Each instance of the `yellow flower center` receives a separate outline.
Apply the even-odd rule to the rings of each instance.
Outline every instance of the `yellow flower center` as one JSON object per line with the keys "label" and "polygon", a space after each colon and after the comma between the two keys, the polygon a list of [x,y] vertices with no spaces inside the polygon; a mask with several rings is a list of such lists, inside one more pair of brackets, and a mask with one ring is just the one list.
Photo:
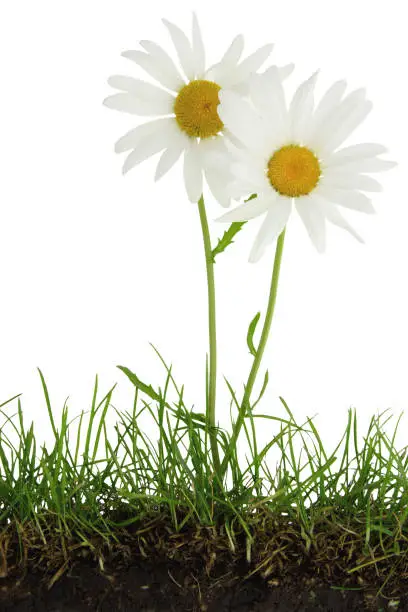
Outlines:
{"label": "yellow flower center", "polygon": [[220,89],[219,85],[213,82],[205,80],[194,80],[182,88],[177,95],[174,105],[174,110],[179,127],[191,137],[207,138],[215,135],[223,128],[223,124],[218,115],[217,109],[219,102],[218,93]]}
{"label": "yellow flower center", "polygon": [[273,154],[268,163],[267,170],[267,176],[271,184],[276,191],[282,195],[293,197],[299,197],[309,194],[316,186],[321,175],[321,169],[318,158],[311,150],[304,146],[292,144],[282,147]]}

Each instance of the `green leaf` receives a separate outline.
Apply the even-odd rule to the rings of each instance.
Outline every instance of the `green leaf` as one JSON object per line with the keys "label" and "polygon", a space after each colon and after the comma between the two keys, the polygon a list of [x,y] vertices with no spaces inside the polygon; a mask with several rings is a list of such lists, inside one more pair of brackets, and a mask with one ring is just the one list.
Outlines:
{"label": "green leaf", "polygon": [[263,385],[257,400],[256,401],[252,406],[251,410],[253,410],[259,402],[262,397],[263,396],[269,381],[269,374],[267,369],[266,371],[263,384]]}
{"label": "green leaf", "polygon": [[206,418],[205,414],[201,413],[197,413],[192,411],[189,413],[193,420],[200,421],[205,423],[206,422]]}
{"label": "green leaf", "polygon": [[248,329],[247,338],[247,344],[251,354],[256,357],[256,350],[253,343],[253,338],[256,327],[260,317],[260,312],[258,312],[253,319],[250,324]]}
{"label": "green leaf", "polygon": [[123,366],[116,366],[122,371],[123,371],[133,384],[147,395],[152,399],[156,401],[161,401],[160,395],[153,389],[151,385],[147,385],[140,380],[136,375],[127,368]]}
{"label": "green leaf", "polygon": [[[247,222],[246,220],[241,222],[233,222],[228,229],[224,234],[219,240],[217,245],[212,251],[212,259],[214,264],[215,256],[222,252],[232,243],[235,236],[242,228]],[[257,197],[257,194],[253,194],[244,201],[247,202]]]}
{"label": "green leaf", "polygon": [[151,386],[144,383],[132,372],[127,367],[121,366],[117,366],[129,379],[133,383],[135,387],[139,389],[155,401],[156,401],[163,405],[177,417],[181,419],[185,424],[189,420],[193,421],[197,427],[200,427],[199,423],[205,423],[206,419],[204,414],[191,411],[184,413],[180,407],[176,410],[167,403]]}
{"label": "green leaf", "polygon": [[242,222],[233,222],[228,229],[219,240],[217,245],[212,251],[212,257],[214,263],[215,256],[222,252],[232,243],[235,236],[242,228],[246,221]]}

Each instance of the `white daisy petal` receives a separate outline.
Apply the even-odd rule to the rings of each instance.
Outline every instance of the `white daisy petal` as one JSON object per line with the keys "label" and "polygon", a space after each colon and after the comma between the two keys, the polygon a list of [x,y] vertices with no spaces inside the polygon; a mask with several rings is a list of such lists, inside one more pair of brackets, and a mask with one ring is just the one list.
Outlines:
{"label": "white daisy petal", "polygon": [[[327,112],[321,121],[313,120],[313,127],[309,135],[309,140],[316,150],[322,149],[327,142],[328,137],[335,133],[343,123],[343,122],[349,118],[351,114],[355,112],[356,108],[360,106],[366,102],[365,89],[360,89],[352,92],[345,97],[342,101],[335,104],[330,112]],[[324,151],[324,154],[327,155],[328,151]],[[340,92],[340,84],[339,89]]]}
{"label": "white daisy petal", "polygon": [[358,173],[363,173],[368,172],[372,173],[384,171],[394,168],[397,164],[396,162],[392,161],[384,160],[379,158],[373,157],[374,158],[369,158],[357,160],[351,160],[347,162],[345,161],[340,165],[332,166],[340,171],[343,170],[348,172],[351,171]]}
{"label": "white daisy petal", "polygon": [[196,14],[193,11],[192,41],[192,46],[195,62],[196,70],[196,74],[197,78],[203,78],[205,70],[205,50],[202,38],[201,30],[198,21]]}
{"label": "white daisy petal", "polygon": [[241,62],[237,68],[231,76],[231,80],[230,84],[233,85],[245,80],[249,77],[251,73],[257,71],[260,67],[266,60],[268,58],[274,47],[274,44],[267,44],[260,48]]}
{"label": "white daisy petal", "polygon": [[[255,73],[250,76],[250,93],[251,99],[258,111],[270,117],[276,117],[275,100],[275,92],[276,80],[272,77],[278,73],[277,68],[272,66],[273,74],[270,69],[262,74],[257,74]],[[278,104],[278,108],[279,116],[283,115],[282,108],[279,108],[279,101]],[[276,78],[280,81],[279,77]]]}
{"label": "white daisy petal", "polygon": [[243,99],[237,93],[230,91],[222,90],[219,92],[220,104],[218,107],[218,114],[224,124],[233,135],[246,145],[257,149],[265,144],[267,136],[264,123],[256,112],[251,106],[248,101]]}
{"label": "white daisy petal", "polygon": [[206,71],[203,78],[216,83],[222,88],[224,87],[224,81],[223,76],[227,73],[227,69],[225,67],[222,63],[216,63],[209,67]]}
{"label": "white daisy petal", "polygon": [[212,164],[212,160],[215,154],[217,157],[217,164],[218,162],[218,156],[227,156],[228,152],[223,137],[220,135],[216,135],[218,136],[202,139],[200,140],[199,144],[200,154],[202,158],[204,165]]}
{"label": "white daisy petal", "polygon": [[165,19],[162,20],[169,32],[183,70],[188,80],[194,80],[197,70],[195,64],[193,53],[190,42],[184,32],[179,27]]}
{"label": "white daisy petal", "polygon": [[[114,75],[109,77],[107,83],[112,87],[129,93],[138,94],[140,93],[140,89],[138,87],[138,83],[148,84],[146,82],[135,79],[132,77],[120,75]],[[152,84],[150,87],[154,87]]]}
{"label": "white daisy petal", "polygon": [[334,83],[325,93],[316,107],[313,118],[313,129],[316,130],[319,125],[333,110],[340,102],[345,92],[348,83],[344,80],[341,80]]}
{"label": "white daisy petal", "polygon": [[388,152],[387,148],[380,144],[372,143],[361,143],[363,144],[352,145],[335,152],[326,159],[326,163],[331,166],[336,165],[340,165],[344,163],[348,163],[350,161],[354,161],[365,158],[375,157]]}
{"label": "white daisy petal", "polygon": [[251,75],[250,80],[250,86],[251,98],[254,104],[264,116],[268,118],[275,134],[284,138],[290,138],[290,126],[284,91],[278,69],[274,65],[260,75]]}
{"label": "white daisy petal", "polygon": [[356,231],[352,227],[342,215],[335,204],[326,200],[319,200],[325,215],[326,219],[331,223],[345,230],[352,235],[355,239],[361,243],[364,243],[364,241]]}
{"label": "white daisy petal", "polygon": [[215,220],[219,222],[228,222],[247,221],[263,214],[268,210],[272,202],[276,199],[273,193],[268,196],[259,196],[241,205]]}
{"label": "white daisy petal", "polygon": [[223,131],[224,141],[227,149],[229,153],[233,155],[237,153],[237,151],[242,150],[242,144],[226,126],[224,126]]}
{"label": "white daisy petal", "polygon": [[364,194],[357,191],[349,191],[330,187],[326,187],[322,184],[316,188],[316,194],[321,196],[329,201],[349,209],[354,210],[368,214],[374,214],[375,210],[370,199]]}
{"label": "white daisy petal", "polygon": [[103,104],[109,108],[123,112],[142,116],[157,115],[167,115],[172,114],[171,99],[161,98],[161,96],[157,96],[157,98],[149,101],[141,99],[132,94],[126,93],[118,93],[105,98]]}
{"label": "white daisy petal", "polygon": [[184,148],[179,142],[179,144],[171,146],[164,151],[161,156],[157,165],[154,180],[157,181],[165,175],[176,163],[180,157],[184,149]]}
{"label": "white daisy petal", "polygon": [[311,195],[302,197],[296,199],[295,207],[302,220],[312,242],[319,253],[324,252],[326,244],[326,220],[324,212],[319,200]]}
{"label": "white daisy petal", "polygon": [[198,144],[194,139],[190,139],[189,146],[185,149],[184,158],[184,180],[188,197],[191,202],[197,203],[202,194],[203,186],[202,170],[201,161],[199,155]]}
{"label": "white daisy petal", "polygon": [[288,222],[292,209],[292,199],[279,196],[269,204],[268,212],[262,225],[258,233],[251,251],[249,258],[249,263],[256,263],[263,255],[267,246],[271,244],[282,232]]}
{"label": "white daisy petal", "polygon": [[115,150],[117,153],[121,153],[138,146],[140,142],[146,138],[152,137],[156,134],[161,134],[165,133],[172,134],[175,127],[174,119],[168,118],[161,119],[158,119],[138,126],[128,132],[117,141],[115,145]]}
{"label": "white daisy petal", "polygon": [[331,116],[335,122],[340,120],[341,118],[346,117],[357,107],[363,102],[366,101],[366,88],[360,88],[351,92],[340,102],[335,106],[332,110]]}
{"label": "white daisy petal", "polygon": [[376,180],[369,176],[361,174],[342,172],[338,172],[328,171],[324,177],[324,185],[341,189],[346,189],[359,190],[371,192],[382,192],[382,185]]}
{"label": "white daisy petal", "polygon": [[153,42],[147,41],[141,41],[140,45],[150,49],[149,53],[131,50],[123,52],[122,56],[136,63],[152,77],[164,86],[173,91],[177,91],[184,83],[179,74],[172,60],[163,49]]}
{"label": "white daisy petal", "polygon": [[286,79],[293,72],[295,67],[294,63],[291,63],[284,66],[278,68],[279,74],[279,76],[282,81]]}
{"label": "white daisy petal", "polygon": [[243,51],[244,47],[244,38],[242,34],[238,34],[233,40],[231,44],[225,53],[220,62],[221,63],[230,64],[234,64],[238,63]]}
{"label": "white daisy petal", "polygon": [[134,167],[140,163],[164,149],[167,145],[166,140],[159,136],[155,138],[146,138],[140,142],[136,148],[127,156],[122,168],[123,174],[125,174]]}
{"label": "white daisy petal", "polygon": [[291,125],[291,134],[293,139],[300,142],[305,139],[307,130],[310,129],[311,120],[314,108],[314,99],[313,94],[318,74],[316,71],[312,76],[301,84],[296,91],[291,102],[289,109],[289,114]]}
{"label": "white daisy petal", "polygon": [[163,109],[166,114],[172,114],[175,99],[173,95],[164,90],[144,81],[120,75],[109,77],[108,84],[110,85],[140,99],[140,101],[159,109],[156,114],[163,114]]}
{"label": "white daisy petal", "polygon": [[210,190],[212,194],[219,204],[225,208],[229,207],[231,202],[231,195],[227,192],[226,187],[225,175],[213,167],[207,167],[205,170],[205,177]]}
{"label": "white daisy petal", "polygon": [[244,48],[244,38],[241,33],[240,35],[236,36],[222,58],[221,61],[211,66],[206,73],[206,78],[218,83],[224,89],[228,84],[231,71],[235,69]]}
{"label": "white daisy petal", "polygon": [[326,153],[331,152],[338,148],[365,119],[371,111],[373,106],[371,102],[365,101],[357,106],[354,111],[348,115],[348,117],[343,120],[338,127],[326,140],[325,144],[323,147],[322,152]]}
{"label": "white daisy petal", "polygon": [[233,86],[231,86],[231,90],[238,94],[242,97],[244,98],[248,98],[249,96],[249,78]]}
{"label": "white daisy petal", "polygon": [[239,161],[232,161],[230,164],[230,169],[234,178],[245,182],[251,186],[252,191],[259,192],[270,192],[271,186],[261,165],[254,163],[251,159],[245,162]]}
{"label": "white daisy petal", "polygon": [[[203,170],[208,171],[211,173],[210,182],[212,178],[212,174],[214,174],[214,178],[213,182],[214,186],[218,182],[223,185],[223,189],[225,190],[226,184],[232,180],[233,176],[231,172],[231,157],[225,144],[225,139],[220,136],[207,139],[202,139],[199,143],[199,149],[201,162]],[[217,189],[216,185],[213,189]]]}
{"label": "white daisy petal", "polygon": [[245,197],[245,198],[251,195],[257,191],[253,189],[253,185],[249,183],[244,180],[234,180],[226,184],[226,192],[230,195],[233,200],[239,200]]}
{"label": "white daisy petal", "polygon": [[138,96],[141,99],[150,102],[154,102],[159,99],[168,105],[168,107],[172,107],[175,99],[173,95],[162,89],[156,86],[141,80],[126,76],[118,75],[114,75],[108,79],[108,84],[117,89],[122,90],[130,94]]}
{"label": "white daisy petal", "polygon": [[227,185],[231,181],[232,177],[230,169],[230,158],[225,144],[225,140],[221,137],[216,137],[211,139],[204,139],[199,142],[199,147],[202,166],[209,187],[215,199],[224,207],[229,207],[232,195],[227,189]]}

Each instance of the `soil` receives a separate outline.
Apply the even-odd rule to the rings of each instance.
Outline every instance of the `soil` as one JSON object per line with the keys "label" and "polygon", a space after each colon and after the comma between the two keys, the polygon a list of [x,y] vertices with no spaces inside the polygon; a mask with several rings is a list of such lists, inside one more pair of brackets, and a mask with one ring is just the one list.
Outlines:
{"label": "soil", "polygon": [[318,611],[343,612],[382,611],[395,610],[408,611],[408,597],[397,600],[377,600],[374,593],[370,593],[365,590],[336,590],[300,575],[285,582],[253,576],[246,580],[236,566],[233,573],[228,567],[217,568],[218,576],[209,581],[205,575],[196,575],[191,568],[170,560],[152,563],[142,559],[126,568],[121,568],[120,573],[102,571],[96,565],[84,560],[76,563],[61,575],[50,588],[41,573],[29,573],[20,581],[16,580],[0,587],[0,612],[120,612],[142,611],[147,612],[233,612],[307,612]]}
{"label": "soil", "polygon": [[[405,540],[400,542],[401,555],[383,557],[378,543],[364,553],[364,529],[361,536],[357,532],[358,524],[341,525],[339,521],[315,523],[315,547],[305,545],[300,525],[277,519],[265,510],[256,519],[258,527],[252,547],[248,548],[246,535],[239,525],[230,522],[230,538],[223,526],[204,526],[194,522],[175,533],[169,515],[160,513],[124,528],[118,528],[112,538],[90,533],[85,540],[82,530],[79,538],[74,527],[67,534],[62,532],[50,514],[45,516],[40,534],[35,523],[11,523],[0,530],[0,612],[233,612],[408,612],[408,557],[405,553]],[[119,513],[111,519],[125,521],[127,513]],[[361,570],[348,572],[357,565]]]}

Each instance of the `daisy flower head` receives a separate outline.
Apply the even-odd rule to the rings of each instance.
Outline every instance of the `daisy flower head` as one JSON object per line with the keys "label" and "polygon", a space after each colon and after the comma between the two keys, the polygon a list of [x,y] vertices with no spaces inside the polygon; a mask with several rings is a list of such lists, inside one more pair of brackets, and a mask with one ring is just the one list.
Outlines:
{"label": "daisy flower head", "polygon": [[317,78],[317,72],[298,87],[289,106],[287,106],[281,81],[275,68],[271,67],[262,75],[253,75],[250,80],[250,98],[245,100],[234,92],[226,91],[220,93],[219,115],[225,126],[240,142],[240,148],[229,146],[233,179],[226,190],[235,200],[254,192],[258,196],[217,219],[221,221],[245,221],[266,213],[250,254],[249,261],[256,262],[261,258],[267,248],[283,231],[294,208],[300,217],[311,240],[319,252],[324,252],[326,237],[326,220],[342,228],[363,242],[339,211],[343,208],[368,213],[375,213],[370,198],[364,193],[381,191],[381,184],[367,174],[389,169],[397,164],[378,157],[387,151],[382,145],[369,143],[339,148],[371,111],[372,105],[366,98],[365,91],[360,89],[345,95],[347,85],[345,81],[338,81],[331,86],[316,105],[314,101],[314,89]]}
{"label": "daisy flower head", "polygon": [[[218,113],[219,95],[222,90],[229,90],[244,94],[248,92],[250,75],[258,70],[270,55],[273,45],[265,45],[240,62],[244,44],[242,34],[236,37],[219,62],[206,70],[205,63],[205,51],[199,25],[195,13],[193,16],[191,43],[182,29],[164,19],[163,21],[169,33],[179,60],[181,71],[162,47],[151,41],[140,41],[143,50],[125,51],[122,55],[137,64],[151,77],[158,82],[160,86],[126,76],[112,76],[107,82],[120,92],[106,98],[103,103],[110,108],[136,115],[158,117],[133,129],[119,139],[115,146],[116,153],[129,152],[123,167],[124,174],[152,155],[162,152],[156,168],[155,180],[159,179],[172,168],[184,152],[184,181],[189,200],[196,203],[202,195],[204,175],[210,189],[216,199],[224,206],[230,205],[230,199],[223,191],[229,171],[228,164],[221,161],[225,159],[225,139],[233,138],[224,125]],[[280,78],[285,78],[293,69],[292,64],[279,69]]]}

